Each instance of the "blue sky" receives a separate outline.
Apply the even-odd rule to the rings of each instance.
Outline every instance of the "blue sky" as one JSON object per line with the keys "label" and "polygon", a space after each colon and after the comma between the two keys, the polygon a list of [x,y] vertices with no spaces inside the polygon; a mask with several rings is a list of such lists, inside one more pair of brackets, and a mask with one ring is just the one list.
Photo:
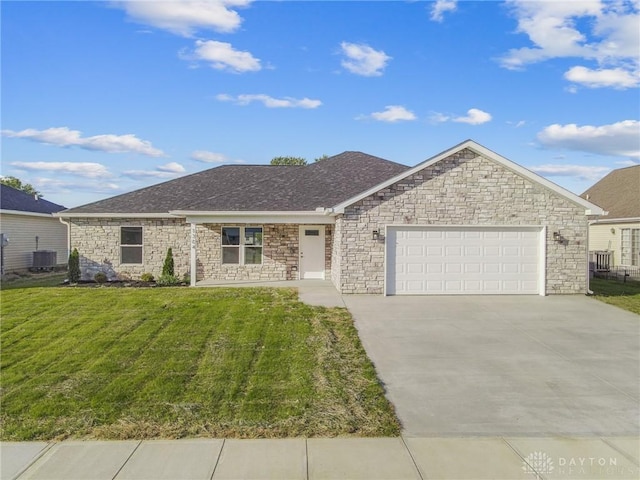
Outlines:
{"label": "blue sky", "polygon": [[49,200],[71,207],[227,163],[265,164],[275,156],[292,155],[309,159],[354,149],[412,166],[469,138],[579,194],[611,170],[638,163],[640,156],[639,1],[506,2],[441,0],[432,2],[410,1],[184,1],[60,2],[0,1],[2,29],[2,175],[11,175],[33,184]]}

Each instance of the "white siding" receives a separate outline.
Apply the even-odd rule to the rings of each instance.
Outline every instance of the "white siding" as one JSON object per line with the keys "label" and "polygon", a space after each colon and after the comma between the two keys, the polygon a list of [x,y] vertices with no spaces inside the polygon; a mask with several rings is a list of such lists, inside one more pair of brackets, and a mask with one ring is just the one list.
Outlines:
{"label": "white siding", "polygon": [[68,259],[67,242],[67,227],[56,218],[2,213],[0,217],[0,231],[9,238],[9,244],[4,249],[4,272],[8,272],[30,268],[33,261],[33,253],[36,249],[36,235],[38,238],[38,250],[52,250],[57,252],[57,264],[66,264]]}

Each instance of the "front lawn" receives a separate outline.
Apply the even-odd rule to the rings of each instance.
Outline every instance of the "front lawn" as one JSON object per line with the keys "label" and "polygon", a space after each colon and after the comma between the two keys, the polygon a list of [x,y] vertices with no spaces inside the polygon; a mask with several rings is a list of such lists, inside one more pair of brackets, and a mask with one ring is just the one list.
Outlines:
{"label": "front lawn", "polygon": [[346,310],[311,307],[298,302],[294,289],[205,289],[171,288],[128,289],[59,287],[55,288],[19,288],[2,291],[1,362],[2,440],[44,440],[70,438],[134,439],[196,437],[263,437],[351,435],[368,436],[398,435],[400,430],[395,414],[359,341],[352,319]]}
{"label": "front lawn", "polygon": [[590,281],[590,288],[594,293],[596,299],[611,304],[638,314],[640,314],[640,282],[629,280],[625,282],[598,278],[592,278]]}

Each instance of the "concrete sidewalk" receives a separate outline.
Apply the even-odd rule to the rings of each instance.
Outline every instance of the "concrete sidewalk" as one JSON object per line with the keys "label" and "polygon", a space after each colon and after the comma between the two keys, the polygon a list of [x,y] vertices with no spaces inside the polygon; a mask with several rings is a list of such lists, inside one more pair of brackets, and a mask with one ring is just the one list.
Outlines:
{"label": "concrete sidewalk", "polygon": [[640,479],[640,439],[636,437],[533,438],[529,437],[448,437],[430,438],[399,437],[395,438],[309,438],[240,440],[205,439],[122,441],[0,442],[1,479],[93,480],[174,479],[354,479],[475,479]]}

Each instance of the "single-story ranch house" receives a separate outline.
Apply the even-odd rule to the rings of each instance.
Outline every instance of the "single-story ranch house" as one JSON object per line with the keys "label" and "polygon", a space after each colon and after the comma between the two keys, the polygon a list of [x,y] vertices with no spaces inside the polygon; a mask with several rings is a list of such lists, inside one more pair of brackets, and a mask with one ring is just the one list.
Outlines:
{"label": "single-story ranch house", "polygon": [[469,139],[412,168],[359,152],[346,152],[305,166],[225,165],[59,213],[70,225],[70,243],[80,252],[83,275],[90,277],[101,269],[111,277],[137,277],[146,272],[159,275],[168,247],[173,250],[176,274],[190,276],[191,286],[202,280],[251,281],[314,279],[330,279],[342,294],[584,294],[588,288],[588,215],[603,215],[602,209]]}

